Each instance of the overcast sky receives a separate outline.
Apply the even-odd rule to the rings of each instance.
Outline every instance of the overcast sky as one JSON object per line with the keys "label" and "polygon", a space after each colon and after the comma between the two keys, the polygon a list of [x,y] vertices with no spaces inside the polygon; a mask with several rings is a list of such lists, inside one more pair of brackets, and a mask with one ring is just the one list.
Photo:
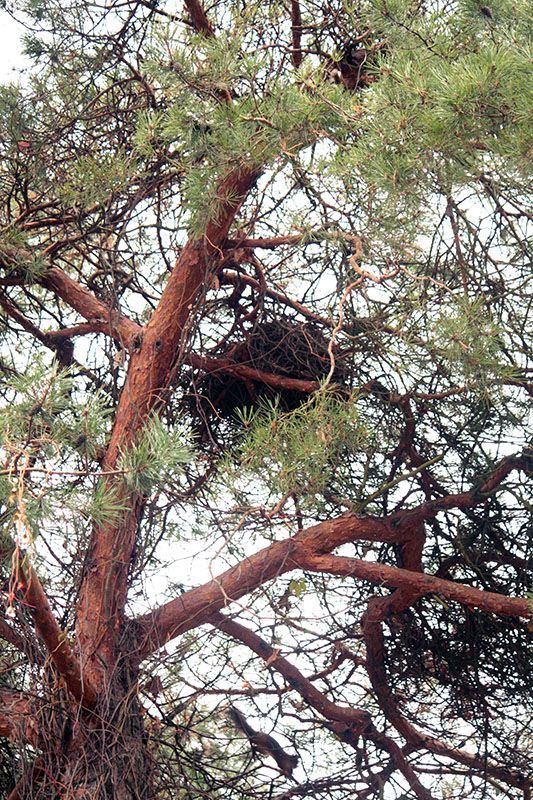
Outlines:
{"label": "overcast sky", "polygon": [[12,19],[5,11],[0,11],[0,82],[4,82],[12,80],[16,80],[16,68],[22,66],[23,60],[21,54],[21,46],[20,37],[22,29]]}

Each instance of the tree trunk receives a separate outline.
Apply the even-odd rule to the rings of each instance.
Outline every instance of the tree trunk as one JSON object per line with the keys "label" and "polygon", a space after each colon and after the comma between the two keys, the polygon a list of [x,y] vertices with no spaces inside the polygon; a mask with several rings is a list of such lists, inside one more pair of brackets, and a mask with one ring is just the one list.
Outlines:
{"label": "tree trunk", "polygon": [[41,715],[39,726],[43,732],[44,751],[41,760],[43,768],[38,777],[38,786],[30,770],[19,786],[18,798],[26,800],[86,800],[155,800],[153,761],[149,751],[148,737],[144,727],[143,713],[138,698],[137,671],[122,658],[105,691],[100,692],[94,711],[80,713],[78,708],[72,706],[63,692],[65,703],[48,703]]}
{"label": "tree trunk", "polygon": [[77,726],[76,741],[68,755],[61,782],[66,788],[64,800],[143,800],[151,800],[155,797],[152,780],[152,762],[148,752],[147,737],[144,731],[139,704],[126,696],[109,705],[106,716],[99,719],[97,725]]}

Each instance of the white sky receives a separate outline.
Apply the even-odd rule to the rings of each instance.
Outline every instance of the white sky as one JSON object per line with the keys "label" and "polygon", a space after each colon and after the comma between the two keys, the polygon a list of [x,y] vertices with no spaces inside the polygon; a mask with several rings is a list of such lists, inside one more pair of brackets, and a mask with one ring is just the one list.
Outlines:
{"label": "white sky", "polygon": [[8,13],[4,11],[0,11],[0,83],[11,82],[17,80],[17,70],[23,66],[24,61],[21,51],[21,34],[23,30],[22,26],[15,23]]}

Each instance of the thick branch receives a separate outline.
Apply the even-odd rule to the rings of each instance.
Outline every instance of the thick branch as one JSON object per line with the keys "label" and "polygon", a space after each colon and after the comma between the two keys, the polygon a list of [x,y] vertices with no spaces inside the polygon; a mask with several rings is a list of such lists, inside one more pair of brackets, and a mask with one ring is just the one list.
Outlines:
{"label": "thick branch", "polygon": [[66,686],[76,701],[88,708],[93,707],[96,701],[96,695],[90,686],[83,680],[79,662],[71,649],[66,635],[61,629],[53,613],[41,583],[35,571],[30,567],[27,578],[20,575],[21,588],[24,594],[24,603],[28,608],[33,619],[37,633],[44,643],[56,668],[65,681]]}
{"label": "thick branch", "polygon": [[145,657],[162,646],[169,640],[206,622],[214,612],[224,607],[227,603],[238,599],[269,580],[299,567],[302,555],[328,552],[342,544],[358,540],[387,542],[392,543],[401,541],[404,535],[401,529],[381,520],[369,517],[363,519],[353,515],[346,515],[308,528],[295,536],[270,545],[231,568],[208,583],[190,590],[154,611],[139,618],[135,622],[139,629],[141,657]]}
{"label": "thick branch", "polygon": [[[47,332],[43,332],[21,313],[8,298],[0,294],[0,304],[9,316],[20,324],[22,328],[55,353],[58,361],[62,366],[67,367],[73,363],[77,363],[73,357],[73,346],[70,339],[75,336],[99,332],[102,326],[98,323],[84,323],[68,328]],[[79,367],[86,375],[91,374],[79,363]]]}
{"label": "thick branch", "polygon": [[292,664],[270,645],[255,633],[239,623],[219,613],[215,613],[210,617],[209,621],[223,632],[244,644],[284,677],[287,682],[305,699],[308,704],[330,721],[343,723],[350,726],[354,726],[355,732],[361,733],[373,727],[370,714],[365,710],[336,705],[331,701],[320,691]]}
{"label": "thick branch", "polygon": [[111,336],[119,341],[125,349],[130,349],[141,333],[142,329],[139,325],[114,309],[110,309],[90,292],[57,267],[52,267],[46,271],[40,280],[41,284],[59,297],[68,305],[74,309],[92,325],[94,330]]}
{"label": "thick branch", "polygon": [[25,654],[25,644],[23,638],[4,620],[0,618],[0,637],[9,643],[21,652]]}
{"label": "thick branch", "polygon": [[[366,669],[380,707],[386,718],[407,741],[406,747],[426,749],[436,754],[444,755],[483,773],[487,773],[511,785],[522,787],[526,784],[523,776],[505,768],[490,763],[485,759],[474,756],[465,751],[452,748],[420,731],[402,715],[395,698],[389,687],[385,663],[385,641],[383,633],[383,621],[392,614],[398,614],[406,609],[421,596],[421,592],[413,586],[401,586],[386,597],[371,597],[361,623],[366,649]],[[403,562],[409,571],[422,572],[421,558],[424,541],[423,525],[419,525],[419,536],[406,543],[402,549]]]}
{"label": "thick branch", "polygon": [[328,560],[316,560],[345,543],[357,541],[376,541],[401,544],[407,549],[409,542],[416,553],[420,545],[420,526],[423,521],[436,515],[440,509],[468,508],[485,500],[487,487],[492,491],[513,469],[526,468],[528,458],[524,456],[503,461],[480,487],[469,492],[449,496],[382,519],[348,514],[333,520],[325,521],[300,532],[293,537],[271,544],[220,575],[210,582],[186,592],[150,613],[137,619],[140,658],[144,658],[173,638],[206,622],[213,612],[220,610],[229,602],[239,599],[269,580],[297,568],[315,570],[335,571],[380,584],[385,583],[419,595],[428,593],[441,594],[449,599],[496,613],[514,616],[529,616],[527,600],[506,597],[408,570],[358,560],[330,556]]}
{"label": "thick branch", "polygon": [[196,31],[209,38],[214,37],[214,30],[201,4],[198,0],[185,0],[185,5],[187,9],[193,26]]}
{"label": "thick branch", "polygon": [[[128,350],[132,341],[143,330],[139,325],[117,311],[110,309],[90,292],[58,267],[51,267],[45,271],[38,281],[41,285],[52,292],[91,323],[93,330],[110,335],[119,341]],[[1,261],[6,261],[6,256],[12,260],[14,264],[26,261],[31,263],[32,255],[29,251],[15,250],[11,253],[4,248]],[[29,321],[24,318],[18,319],[13,312],[19,313],[7,299],[8,306],[2,302],[6,311],[28,330]],[[39,338],[46,335],[37,333],[35,328],[34,334]]]}
{"label": "thick branch", "polygon": [[0,305],[9,317],[19,323],[22,328],[44,344],[47,344],[46,338],[46,334],[40,331],[40,329],[24,316],[8,298],[2,294],[0,294]]}
{"label": "thick branch", "polygon": [[524,789],[529,783],[527,778],[513,770],[461,749],[452,747],[418,729],[401,714],[395,699],[388,685],[384,659],[385,647],[382,625],[382,620],[388,608],[393,604],[396,612],[400,604],[398,596],[403,594],[403,590],[398,590],[389,597],[376,597],[371,599],[366,613],[362,621],[362,625],[366,649],[367,671],[381,709],[387,719],[408,742],[406,746],[415,749],[423,749],[465,765],[481,774],[487,774],[512,786]]}
{"label": "thick branch", "polygon": [[[126,381],[122,391],[110,440],[102,467],[104,471],[114,469],[121,454],[132,441],[149,416],[165,402],[168,388],[186,332],[185,329],[210,270],[217,264],[221,253],[220,247],[244,199],[255,182],[257,173],[239,168],[221,182],[218,193],[219,199],[216,220],[209,223],[203,239],[189,241],[180,254],[153,315],[131,353]],[[81,587],[78,608],[78,635],[81,649],[89,660],[88,673],[90,682],[100,680],[107,669],[112,669],[116,659],[116,650],[126,597],[129,567],[137,533],[138,521],[143,499],[131,496],[123,485],[118,486],[122,501],[132,510],[123,516],[119,525],[113,524],[95,530],[90,546],[90,557]]]}
{"label": "thick branch", "polygon": [[435,594],[469,607],[496,614],[529,618],[530,614],[527,599],[513,598],[438,578],[433,576],[404,569],[347,557],[324,555],[318,556],[311,555],[299,559],[301,568],[312,571],[357,578],[377,584],[406,590],[416,595]]}
{"label": "thick branch", "polygon": [[482,502],[495,490],[500,486],[510,473],[516,470],[522,470],[531,475],[533,463],[531,453],[527,451],[519,456],[514,456],[503,459],[481,484],[466,492],[446,496],[423,504],[417,511],[422,519],[429,519],[434,517],[439,511],[451,509],[468,509]]}

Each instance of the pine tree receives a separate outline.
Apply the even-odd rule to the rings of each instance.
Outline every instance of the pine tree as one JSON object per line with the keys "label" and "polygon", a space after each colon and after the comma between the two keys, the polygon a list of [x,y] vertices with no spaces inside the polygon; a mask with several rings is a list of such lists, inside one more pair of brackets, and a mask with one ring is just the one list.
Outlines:
{"label": "pine tree", "polygon": [[10,800],[153,800],[207,798],[529,798],[527,703],[532,450],[528,434],[528,400],[533,391],[527,321],[529,306],[528,200],[531,103],[530,11],[525,0],[464,1],[430,4],[400,0],[249,2],[185,0],[185,4],[34,0],[8,8],[27,27],[23,45],[31,65],[16,83],[0,87],[0,313],[1,317],[0,500],[0,726],[3,788]]}

